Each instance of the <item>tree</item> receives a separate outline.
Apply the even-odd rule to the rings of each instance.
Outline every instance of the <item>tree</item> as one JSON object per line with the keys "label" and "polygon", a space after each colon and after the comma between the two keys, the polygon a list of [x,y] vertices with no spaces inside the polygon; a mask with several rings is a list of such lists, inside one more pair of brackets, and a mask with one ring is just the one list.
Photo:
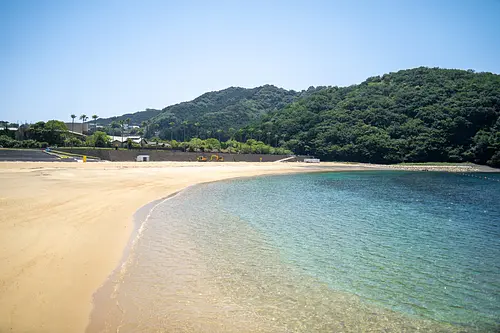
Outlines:
{"label": "tree", "polygon": [[172,141],[174,140],[173,133],[173,129],[175,125],[175,122],[170,122],[169,124],[170,128],[171,140]]}
{"label": "tree", "polygon": [[180,124],[182,124],[183,134],[183,140],[185,143],[186,139],[186,129],[188,129],[188,126],[189,122],[185,120]]}
{"label": "tree", "polygon": [[47,122],[38,122],[30,126],[28,130],[28,137],[26,138],[42,142],[46,142],[51,145],[64,145],[65,140],[67,136],[67,127],[64,122],[56,120],[50,120]]}
{"label": "tree", "polygon": [[98,117],[95,113],[93,116],[92,114],[92,118],[94,121],[94,131],[97,131],[97,121]]}
{"label": "tree", "polygon": [[74,129],[74,121],[76,117],[76,116],[75,114],[71,114],[72,121],[72,125],[71,130],[73,133]]}
{"label": "tree", "polygon": [[82,135],[83,133],[84,124],[88,118],[85,114],[82,114],[79,119],[82,120]]}
{"label": "tree", "polygon": [[221,141],[221,135],[223,131],[221,130],[223,129],[217,129],[217,131],[216,131],[218,134],[218,140]]}
{"label": "tree", "polygon": [[124,141],[123,136],[124,132],[124,128],[125,120],[121,119],[123,120],[119,120],[118,124],[119,122],[121,129],[121,146],[123,149]]}
{"label": "tree", "polygon": [[130,118],[126,118],[125,123],[127,124],[127,128],[129,132],[129,136],[130,134],[130,128],[131,120]]}
{"label": "tree", "polygon": [[261,141],[261,136],[263,132],[261,129],[256,130],[255,132],[257,136],[257,141]]}
{"label": "tree", "polygon": [[195,122],[194,125],[196,129],[196,137],[199,137],[199,130],[200,124],[199,122]]}
{"label": "tree", "polygon": [[253,127],[249,127],[247,130],[247,131],[250,135],[250,138],[253,139],[253,134],[255,130]]}
{"label": "tree", "polygon": [[100,147],[106,147],[110,145],[110,140],[108,136],[105,132],[99,131],[97,131],[87,138],[87,143],[89,146]]}

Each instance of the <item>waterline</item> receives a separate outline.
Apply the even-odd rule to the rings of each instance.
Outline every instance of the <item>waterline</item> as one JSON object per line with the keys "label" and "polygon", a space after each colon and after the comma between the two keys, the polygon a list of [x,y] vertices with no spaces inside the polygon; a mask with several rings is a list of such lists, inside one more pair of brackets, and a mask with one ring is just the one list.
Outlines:
{"label": "waterline", "polygon": [[[106,314],[103,326],[110,331],[160,330],[167,331],[285,332],[294,331],[417,331],[478,331],[482,328],[475,324],[456,326],[423,317],[423,313],[435,305],[424,302],[419,310],[419,301],[409,294],[405,297],[410,303],[398,301],[391,306],[380,293],[381,287],[407,292],[400,279],[377,281],[378,272],[359,270],[363,266],[392,271],[409,270],[412,266],[397,268],[391,252],[387,253],[382,249],[405,249],[405,244],[377,243],[374,235],[386,237],[399,220],[387,219],[385,229],[376,228],[377,213],[373,211],[357,222],[351,217],[364,209],[360,204],[384,207],[394,199],[377,192],[362,195],[367,201],[356,199],[356,183],[367,185],[367,179],[351,174],[344,174],[326,180],[333,181],[339,196],[334,198],[335,214],[328,210],[322,214],[313,208],[316,199],[324,209],[332,199],[325,200],[331,191],[314,182],[325,182],[324,175],[267,177],[199,185],[182,192],[174,198],[155,206],[143,228],[128,259],[127,269],[122,274],[114,296],[115,306],[109,308],[96,306],[96,311]],[[422,256],[415,250],[419,262],[428,262],[429,270],[417,271],[454,290],[453,281],[440,278],[431,267],[439,264],[439,251],[430,256]],[[394,207],[397,216],[403,213],[412,219],[423,218],[419,206],[425,208],[426,202],[414,202],[408,197]],[[407,242],[414,237],[432,237],[428,229],[418,229],[405,224]],[[354,231],[361,244],[355,244],[346,230]],[[337,243],[334,247],[342,256],[331,256],[332,238]],[[416,179],[409,177],[398,182],[408,185]],[[313,194],[304,190],[303,184],[316,188]],[[301,205],[298,199],[307,203],[308,211],[300,211]],[[371,300],[369,289],[376,291]],[[297,177],[305,179],[305,183],[297,182]],[[346,210],[338,210],[342,201]],[[270,203],[279,204],[272,211]],[[414,255],[404,251],[399,256]],[[361,282],[362,289],[353,289]],[[357,251],[345,253],[344,248]],[[353,271],[359,279],[353,279]]]}

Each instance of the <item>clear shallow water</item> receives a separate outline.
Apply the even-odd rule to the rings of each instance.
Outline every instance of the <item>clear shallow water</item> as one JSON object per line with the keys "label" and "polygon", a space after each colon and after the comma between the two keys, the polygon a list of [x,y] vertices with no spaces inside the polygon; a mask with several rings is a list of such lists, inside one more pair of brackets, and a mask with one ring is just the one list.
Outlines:
{"label": "clear shallow water", "polygon": [[194,187],[156,206],[143,225],[126,261],[101,294],[111,293],[97,302],[89,330],[130,331],[246,331],[251,332],[370,331],[497,331],[500,323],[500,175],[488,174],[488,179],[443,173],[379,172],[356,172],[277,176],[213,183]]}

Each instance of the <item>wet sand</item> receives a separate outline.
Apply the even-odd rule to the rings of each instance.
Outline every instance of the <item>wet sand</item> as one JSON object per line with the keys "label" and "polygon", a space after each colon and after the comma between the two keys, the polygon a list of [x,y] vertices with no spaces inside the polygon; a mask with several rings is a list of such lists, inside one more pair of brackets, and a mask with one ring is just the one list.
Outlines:
{"label": "wet sand", "polygon": [[297,163],[225,163],[221,164],[188,162],[124,163],[58,163],[2,162],[0,169],[0,332],[83,332],[88,324],[92,306],[92,295],[105,281],[118,264],[133,229],[132,216],[136,210],[148,203],[167,196],[193,184],[237,177],[319,171],[326,165],[328,171],[355,170],[366,169],[360,165],[333,163],[325,163],[320,166]]}

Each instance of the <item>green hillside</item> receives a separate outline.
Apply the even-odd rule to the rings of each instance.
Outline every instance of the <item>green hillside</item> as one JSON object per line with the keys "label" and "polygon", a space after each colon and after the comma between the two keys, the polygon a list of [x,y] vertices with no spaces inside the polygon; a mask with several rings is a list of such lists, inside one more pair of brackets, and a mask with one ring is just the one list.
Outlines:
{"label": "green hillside", "polygon": [[194,100],[166,107],[157,115],[150,120],[150,124],[153,129],[160,131],[162,137],[169,138],[171,133],[187,132],[186,136],[205,136],[209,133],[214,133],[219,130],[224,132],[228,137],[230,128],[237,129],[256,121],[263,115],[281,109],[292,102],[300,98],[311,94],[322,89],[322,87],[316,88],[312,87],[306,91],[298,92],[290,91],[270,85],[249,89],[237,87],[232,87],[219,91],[205,93]]}
{"label": "green hillside", "polygon": [[471,71],[430,68],[421,67],[369,78],[361,84],[343,88],[331,87],[294,102],[282,109],[264,116],[262,120],[251,126],[252,131],[257,130],[267,134],[271,141],[276,137],[276,143],[298,153],[312,154],[327,160],[357,161],[379,163],[439,161],[467,161],[500,166],[500,76],[489,73],[475,73]]}
{"label": "green hillside", "polygon": [[146,110],[133,113],[124,114],[124,115],[107,118],[99,118],[98,122],[100,126],[101,125],[110,125],[113,121],[118,122],[122,119],[124,121],[129,118],[132,125],[141,125],[142,122],[147,121],[159,114],[162,110],[150,109],[146,109]]}
{"label": "green hillside", "polygon": [[160,110],[151,110],[109,119],[114,120],[130,118],[133,125],[148,120],[145,130],[147,138],[158,135],[165,140],[189,141],[192,137],[227,139],[232,138],[242,141],[253,139],[259,140],[275,147],[282,147],[300,154],[311,154],[326,160],[354,161],[377,163],[418,162],[458,162],[467,161],[500,166],[500,75],[488,73],[476,73],[472,71],[420,67],[369,78],[360,84],[347,87],[313,87],[301,92],[290,91],[270,85],[250,89],[233,87],[224,90],[206,93],[191,101],[170,106]]}

